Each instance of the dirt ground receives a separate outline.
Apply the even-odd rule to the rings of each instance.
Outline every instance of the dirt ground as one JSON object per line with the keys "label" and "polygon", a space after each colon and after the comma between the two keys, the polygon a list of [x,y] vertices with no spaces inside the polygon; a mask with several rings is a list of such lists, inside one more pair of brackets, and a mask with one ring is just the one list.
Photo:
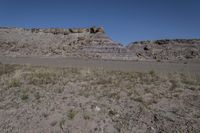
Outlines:
{"label": "dirt ground", "polygon": [[[111,70],[106,67],[99,69],[84,67],[64,68],[47,66],[49,64],[43,62],[46,66],[18,65],[10,65],[0,64],[0,132],[5,133],[9,133],[13,132],[20,133],[42,133],[46,132],[59,133],[135,133],[162,133],[177,132],[200,133],[200,76],[196,73],[198,69],[184,73],[171,71],[169,68],[168,72],[162,73],[158,71],[151,70],[133,71],[136,70],[141,70],[136,67],[130,71],[123,71],[116,69]],[[26,62],[30,63],[28,58],[22,61],[17,59],[10,63],[17,63],[22,64]],[[187,66],[185,70],[190,70],[197,67],[198,63],[194,63],[190,68],[188,64],[181,64]],[[1,63],[6,63],[12,59],[1,59]],[[35,62],[30,64],[39,65]],[[60,65],[60,60],[56,66]],[[173,63],[170,65],[178,65]],[[175,70],[182,70],[176,68]],[[41,62],[45,60],[41,59]],[[123,68],[122,70],[127,70]]]}

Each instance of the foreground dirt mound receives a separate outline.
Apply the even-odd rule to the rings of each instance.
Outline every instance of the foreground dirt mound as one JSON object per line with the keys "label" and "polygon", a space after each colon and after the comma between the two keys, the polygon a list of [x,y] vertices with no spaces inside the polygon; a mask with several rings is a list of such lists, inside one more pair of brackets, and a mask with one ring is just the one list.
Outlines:
{"label": "foreground dirt mound", "polygon": [[50,28],[52,29],[32,29],[10,28],[2,27],[0,30],[0,55],[13,56],[69,56],[99,58],[110,58],[118,54],[126,52],[126,49],[119,44],[113,41],[108,37],[106,35],[103,28],[98,28],[94,27],[88,28],[66,29]]}
{"label": "foreground dirt mound", "polygon": [[195,59],[199,59],[200,57],[200,39],[187,40],[185,39],[178,39],[174,40],[163,40],[151,41],[147,41],[135,42],[128,45],[128,49],[135,53],[139,58],[146,59],[165,60],[173,60]]}

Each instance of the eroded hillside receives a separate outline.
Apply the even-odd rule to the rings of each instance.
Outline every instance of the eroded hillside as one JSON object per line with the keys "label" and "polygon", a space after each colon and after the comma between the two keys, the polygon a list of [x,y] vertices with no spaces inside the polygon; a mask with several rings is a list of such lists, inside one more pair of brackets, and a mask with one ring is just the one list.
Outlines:
{"label": "eroded hillside", "polygon": [[127,46],[123,46],[123,45],[114,41],[109,37],[106,34],[102,27],[98,28],[94,27],[88,28],[81,28],[63,29],[59,28],[39,29],[33,28],[35,29],[12,28],[0,27],[0,56],[46,56],[55,57],[59,56],[66,57],[73,57],[99,59],[129,60],[154,60],[158,61],[177,60],[200,59],[200,39],[183,39],[167,40],[147,41],[135,42],[131,43]]}
{"label": "eroded hillside", "polygon": [[105,33],[103,28],[98,28],[94,27],[88,28],[66,29],[50,28],[52,29],[32,29],[12,28],[8,28],[2,27],[0,30],[0,54],[6,56],[62,56],[66,57],[67,56],[74,57],[101,58],[107,58],[118,57],[122,52],[122,54],[127,52],[125,48],[121,45],[111,40]]}
{"label": "eroded hillside", "polygon": [[187,39],[177,39],[175,40],[163,40],[151,41],[147,41],[135,42],[128,45],[128,49],[135,53],[141,59],[145,59],[162,60],[178,60],[195,59],[199,59],[200,57],[200,39],[191,39],[185,40]]}

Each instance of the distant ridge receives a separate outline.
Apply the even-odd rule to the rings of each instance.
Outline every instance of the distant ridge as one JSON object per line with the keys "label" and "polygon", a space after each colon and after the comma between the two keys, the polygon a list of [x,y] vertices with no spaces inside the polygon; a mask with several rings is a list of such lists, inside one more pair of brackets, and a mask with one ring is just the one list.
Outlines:
{"label": "distant ridge", "polygon": [[165,40],[146,41],[142,41],[130,43],[127,47],[130,50],[136,54],[138,58],[144,59],[163,60],[177,60],[196,59],[200,59],[200,39],[163,39]]}
{"label": "distant ridge", "polygon": [[28,29],[24,28],[6,27],[0,27],[0,56],[44,56],[57,57],[55,56],[70,57],[88,58],[99,59],[124,60],[154,60],[158,61],[177,60],[200,59],[200,39],[167,39],[151,41],[145,41],[133,42],[126,46],[114,41],[109,37],[107,36],[105,31],[103,27],[76,28],[70,28],[66,29],[62,28],[36,28]]}

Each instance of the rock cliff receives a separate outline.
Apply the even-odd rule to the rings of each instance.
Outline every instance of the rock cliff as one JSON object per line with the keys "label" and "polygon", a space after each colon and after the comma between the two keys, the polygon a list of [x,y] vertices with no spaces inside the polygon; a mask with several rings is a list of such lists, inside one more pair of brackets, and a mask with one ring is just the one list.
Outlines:
{"label": "rock cliff", "polygon": [[115,42],[106,35],[102,27],[98,28],[94,27],[88,28],[61,29],[58,28],[42,29],[33,28],[35,29],[12,28],[2,27],[0,29],[0,55],[9,56],[62,56],[67,57],[65,56],[75,57],[98,58],[102,58],[106,59],[115,58],[124,58],[121,54],[126,53],[126,49],[120,44]]}

